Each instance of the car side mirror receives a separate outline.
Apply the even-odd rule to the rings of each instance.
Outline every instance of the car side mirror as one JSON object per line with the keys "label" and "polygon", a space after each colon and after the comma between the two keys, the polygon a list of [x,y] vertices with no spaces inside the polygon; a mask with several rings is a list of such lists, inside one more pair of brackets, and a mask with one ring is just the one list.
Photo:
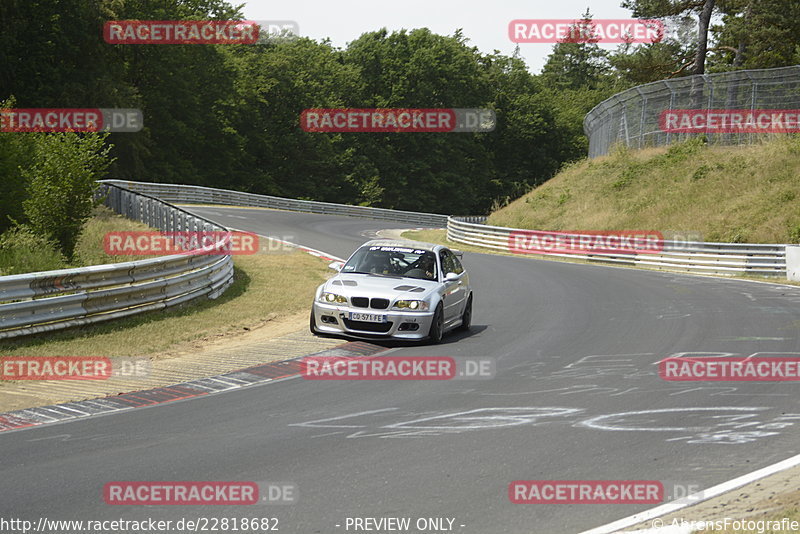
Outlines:
{"label": "car side mirror", "polygon": [[459,279],[460,275],[454,272],[448,272],[445,277],[445,281],[455,281]]}
{"label": "car side mirror", "polygon": [[340,272],[344,265],[344,263],[340,261],[334,261],[328,265],[329,268],[334,270],[338,272]]}

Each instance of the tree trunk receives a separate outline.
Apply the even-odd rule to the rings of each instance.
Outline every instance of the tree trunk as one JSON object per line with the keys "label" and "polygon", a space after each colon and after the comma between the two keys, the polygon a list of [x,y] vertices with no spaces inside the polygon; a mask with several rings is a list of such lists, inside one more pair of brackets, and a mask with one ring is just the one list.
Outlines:
{"label": "tree trunk", "polygon": [[694,63],[693,74],[704,74],[707,51],[708,33],[710,21],[715,3],[715,0],[705,0],[702,11],[699,16],[698,45]]}
{"label": "tree trunk", "polygon": [[703,75],[705,71],[705,62],[707,53],[708,31],[711,17],[716,0],[705,0],[704,4],[699,17],[698,44],[692,71],[693,76],[689,93],[690,109],[703,109],[705,106],[704,94],[705,86],[705,78],[697,75]]}

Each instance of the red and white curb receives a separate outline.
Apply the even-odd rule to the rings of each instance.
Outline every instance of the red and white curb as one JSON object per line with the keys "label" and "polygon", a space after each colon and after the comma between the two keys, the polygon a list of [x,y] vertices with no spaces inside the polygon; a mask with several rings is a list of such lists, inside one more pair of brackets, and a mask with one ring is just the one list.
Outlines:
{"label": "red and white curb", "polygon": [[193,380],[173,385],[107,397],[32,408],[4,413],[0,413],[0,433],[21,430],[42,425],[70,421],[105,414],[152,406],[169,402],[200,397],[299,376],[302,371],[302,360],[307,357],[346,357],[355,359],[372,356],[390,349],[365,342],[347,342],[333,348],[287,360],[263,364],[215,376]]}

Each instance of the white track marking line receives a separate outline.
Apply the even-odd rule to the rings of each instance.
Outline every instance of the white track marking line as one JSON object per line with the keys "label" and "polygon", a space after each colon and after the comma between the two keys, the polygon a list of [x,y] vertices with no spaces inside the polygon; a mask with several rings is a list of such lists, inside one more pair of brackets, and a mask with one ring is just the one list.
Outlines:
{"label": "white track marking line", "polygon": [[[674,502],[661,505],[646,511],[585,531],[579,534],[610,534],[639,523],[656,518],[712,498],[778,472],[800,465],[800,455],[796,455],[785,460],[693,494]],[[651,529],[640,532],[673,532],[677,534],[681,531],[668,531]]]}

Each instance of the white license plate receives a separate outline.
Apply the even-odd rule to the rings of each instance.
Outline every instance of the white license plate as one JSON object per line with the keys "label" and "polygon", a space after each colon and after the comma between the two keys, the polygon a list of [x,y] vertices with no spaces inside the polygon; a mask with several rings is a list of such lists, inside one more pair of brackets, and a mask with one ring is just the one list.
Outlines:
{"label": "white license plate", "polygon": [[380,323],[386,322],[386,318],[384,315],[355,312],[350,312],[350,320],[367,322]]}

